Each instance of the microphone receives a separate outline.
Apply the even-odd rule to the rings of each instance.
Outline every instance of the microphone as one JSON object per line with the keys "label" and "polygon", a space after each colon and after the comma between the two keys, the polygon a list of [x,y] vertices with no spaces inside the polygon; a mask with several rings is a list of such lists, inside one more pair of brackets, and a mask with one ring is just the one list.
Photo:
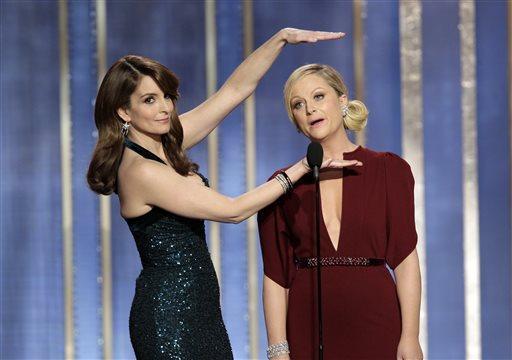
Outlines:
{"label": "microphone", "polygon": [[313,171],[315,183],[315,229],[314,241],[316,244],[317,291],[318,305],[318,334],[319,344],[318,348],[319,354],[318,359],[323,360],[323,315],[322,311],[321,270],[320,237],[320,196],[319,173],[319,169],[321,166],[323,158],[323,149],[320,143],[316,142],[311,142],[308,147],[307,152],[307,161],[309,166]]}
{"label": "microphone", "polygon": [[320,143],[316,142],[311,142],[308,147],[307,152],[307,161],[308,165],[313,171],[315,181],[318,181],[319,175],[319,169],[323,161],[323,149]]}

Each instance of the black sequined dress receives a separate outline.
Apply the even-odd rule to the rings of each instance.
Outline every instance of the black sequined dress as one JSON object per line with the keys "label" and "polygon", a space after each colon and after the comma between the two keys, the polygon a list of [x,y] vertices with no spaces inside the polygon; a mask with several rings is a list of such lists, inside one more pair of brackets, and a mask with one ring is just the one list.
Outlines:
{"label": "black sequined dress", "polygon": [[[130,337],[137,359],[215,359],[224,360],[233,358],[231,347],[223,321],[220,308],[218,280],[206,245],[204,221],[180,216],[154,206],[151,211],[141,216],[126,219],[137,245],[143,268],[136,282],[136,289],[130,313]],[[157,156],[125,138],[125,145],[146,158],[165,163]],[[207,187],[207,179],[199,174]]]}

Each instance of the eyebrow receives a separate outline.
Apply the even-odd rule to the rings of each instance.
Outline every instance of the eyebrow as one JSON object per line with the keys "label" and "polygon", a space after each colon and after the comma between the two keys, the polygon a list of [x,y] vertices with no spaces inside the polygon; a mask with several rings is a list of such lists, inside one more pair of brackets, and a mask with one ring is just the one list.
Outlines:
{"label": "eyebrow", "polygon": [[146,93],[140,96],[140,98],[142,98],[149,95],[156,96],[158,95],[155,93]]}
{"label": "eyebrow", "polygon": [[[320,86],[321,87],[318,87],[312,90],[311,93],[313,93],[318,90],[321,89],[321,90],[325,90],[324,88]],[[292,101],[296,98],[302,98],[299,96],[295,96],[291,98],[290,101]]]}

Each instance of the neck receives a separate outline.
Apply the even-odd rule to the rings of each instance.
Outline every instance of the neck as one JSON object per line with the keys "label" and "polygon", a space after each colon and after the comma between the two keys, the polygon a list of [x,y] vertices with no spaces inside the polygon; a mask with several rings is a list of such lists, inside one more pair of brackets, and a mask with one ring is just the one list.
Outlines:
{"label": "neck", "polygon": [[134,129],[129,129],[131,130],[128,136],[129,139],[134,142],[150,151],[155,154],[159,156],[164,155],[165,153],[161,139],[161,135],[145,134],[138,131]]}
{"label": "neck", "polygon": [[343,152],[350,152],[356,149],[357,145],[350,141],[344,129],[342,129],[331,136],[326,138],[321,141],[324,153],[324,158],[341,159]]}

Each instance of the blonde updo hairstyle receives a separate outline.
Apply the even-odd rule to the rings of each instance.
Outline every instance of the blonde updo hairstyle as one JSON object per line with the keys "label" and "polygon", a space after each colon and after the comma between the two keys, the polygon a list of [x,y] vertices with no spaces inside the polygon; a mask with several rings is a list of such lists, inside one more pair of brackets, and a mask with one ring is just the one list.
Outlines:
{"label": "blonde updo hairstyle", "polygon": [[[291,90],[296,81],[307,75],[317,75],[326,81],[336,92],[340,96],[344,94],[348,97],[348,90],[339,72],[329,65],[319,64],[307,64],[296,69],[289,77],[284,86],[284,100],[286,109],[289,117],[296,127],[298,127],[293,115],[291,101]],[[345,129],[356,131],[362,130],[366,125],[369,112],[363,102],[356,100],[349,100],[347,105],[348,107],[348,112],[343,118],[343,124]]]}

